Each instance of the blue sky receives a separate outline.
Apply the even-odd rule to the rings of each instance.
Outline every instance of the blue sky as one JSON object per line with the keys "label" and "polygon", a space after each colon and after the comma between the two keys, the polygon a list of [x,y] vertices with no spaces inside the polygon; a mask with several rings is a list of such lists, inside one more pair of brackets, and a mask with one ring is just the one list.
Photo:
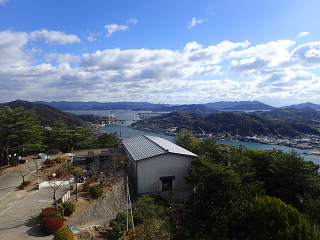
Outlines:
{"label": "blue sky", "polygon": [[320,1],[309,0],[301,1],[280,1],[226,0],[222,1],[194,0],[161,1],[109,0],[0,0],[0,102],[7,102],[19,99],[30,101],[87,101],[110,102],[126,101],[181,104],[217,102],[218,101],[249,101],[258,100],[273,106],[281,106],[309,101],[320,104],[320,44],[319,17]]}

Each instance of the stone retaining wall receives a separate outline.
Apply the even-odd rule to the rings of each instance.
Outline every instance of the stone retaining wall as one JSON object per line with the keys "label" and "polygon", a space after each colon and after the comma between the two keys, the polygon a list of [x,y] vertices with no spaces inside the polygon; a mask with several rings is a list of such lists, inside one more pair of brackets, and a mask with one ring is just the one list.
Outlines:
{"label": "stone retaining wall", "polygon": [[69,227],[77,227],[95,221],[103,219],[121,210],[126,201],[125,200],[125,193],[124,180],[123,180],[114,185],[115,186],[97,200],[96,200],[85,210],[74,219],[69,225]]}

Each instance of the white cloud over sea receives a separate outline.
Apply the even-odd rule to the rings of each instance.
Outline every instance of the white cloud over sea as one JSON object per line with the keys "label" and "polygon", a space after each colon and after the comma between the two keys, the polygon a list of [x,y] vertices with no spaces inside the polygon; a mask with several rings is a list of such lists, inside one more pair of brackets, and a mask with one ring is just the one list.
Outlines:
{"label": "white cloud over sea", "polygon": [[[62,32],[43,29],[28,33],[22,32],[4,31],[0,33],[0,101],[10,101],[18,98],[32,101],[39,100],[50,101],[62,99],[72,101],[137,101],[181,103],[204,102],[210,102],[222,100],[250,100],[263,99],[267,100],[293,98],[311,100],[310,96],[317,98],[320,94],[320,78],[311,70],[320,67],[320,42],[310,42],[298,45],[292,40],[278,40],[252,46],[249,41],[236,42],[224,41],[214,45],[204,46],[195,41],[187,43],[180,50],[160,49],[123,49],[118,48],[98,50],[94,52],[78,54],[64,50],[59,53],[59,46],[67,45],[82,44],[81,40],[78,36]],[[45,43],[49,49],[54,44],[54,51],[45,51],[40,43]],[[114,33],[119,26],[110,29],[110,34]]]}

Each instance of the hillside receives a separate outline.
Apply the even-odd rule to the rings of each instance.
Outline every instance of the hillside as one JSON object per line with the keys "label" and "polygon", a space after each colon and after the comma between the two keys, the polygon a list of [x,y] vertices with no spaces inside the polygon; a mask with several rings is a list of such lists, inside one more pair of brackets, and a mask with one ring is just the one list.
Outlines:
{"label": "hillside", "polygon": [[257,110],[255,111],[262,110],[271,110],[275,109],[275,108],[269,105],[262,103],[253,103],[249,104],[242,104],[230,107],[225,108],[222,110],[233,110],[237,111],[246,110]]}
{"label": "hillside", "polygon": [[156,108],[165,107],[169,105],[161,104],[156,104],[144,102],[104,102],[106,103],[98,102],[73,102],[61,101],[57,102],[53,101],[54,102],[47,102],[37,101],[33,103],[39,103],[49,105],[60,109],[61,110],[126,110],[128,109],[141,111],[139,110],[152,111],[158,109]]}
{"label": "hillside", "polygon": [[311,108],[317,110],[319,110],[320,109],[320,105],[319,104],[315,104],[310,102],[305,102],[307,103],[304,103],[292,105],[281,107],[282,108],[297,108],[299,109],[308,108],[306,107]]}
{"label": "hillside", "polygon": [[264,117],[251,114],[226,112],[220,112],[207,115],[197,114],[184,112],[182,113],[175,112],[156,117],[154,117],[144,120],[139,121],[131,125],[131,127],[139,129],[147,128],[156,132],[165,132],[170,129],[176,128],[177,133],[180,129],[185,128],[195,132],[201,133],[200,127],[204,132],[217,134],[225,132],[229,133],[231,131],[233,136],[237,134],[244,136],[257,135],[266,135],[271,133],[277,135],[291,136],[291,137],[300,135],[302,133],[309,133],[319,135],[320,133],[317,129],[303,123],[296,123],[282,120],[268,119]]}
{"label": "hillside", "polygon": [[8,106],[13,109],[15,108],[22,107],[26,110],[33,109],[34,109],[36,113],[39,118],[41,125],[45,126],[50,124],[53,119],[62,120],[66,122],[66,123],[69,127],[80,126],[85,126],[86,122],[85,121],[80,119],[77,115],[65,112],[62,111],[52,106],[44,104],[38,104],[26,101],[21,100],[18,100],[7,103],[0,104],[0,108],[3,108],[4,106]]}
{"label": "hillside", "polygon": [[187,105],[183,105],[164,107],[158,108],[157,111],[172,112],[185,112],[202,113],[210,113],[215,112],[215,110],[208,108],[205,105],[201,104],[188,104],[190,105],[185,104]]}
{"label": "hillside", "polygon": [[[206,107],[211,108],[217,110],[228,110],[228,108],[232,108],[241,105],[249,105],[264,104],[258,101],[221,101],[219,102],[209,103],[205,104]],[[245,109],[240,109],[243,110]]]}
{"label": "hillside", "polygon": [[273,119],[284,120],[296,123],[303,123],[308,124],[313,126],[318,125],[320,124],[320,112],[310,108],[306,107],[301,109],[297,108],[293,108],[277,109],[271,111],[261,112],[257,112],[253,113],[255,114],[262,117]]}

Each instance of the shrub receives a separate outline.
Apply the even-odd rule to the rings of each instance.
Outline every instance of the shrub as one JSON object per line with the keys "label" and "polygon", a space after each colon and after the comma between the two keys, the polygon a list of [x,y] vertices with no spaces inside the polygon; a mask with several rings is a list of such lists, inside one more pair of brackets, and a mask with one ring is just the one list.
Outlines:
{"label": "shrub", "polygon": [[63,220],[63,218],[60,212],[52,212],[48,214],[47,217],[57,217]]}
{"label": "shrub", "polygon": [[[113,236],[117,239],[118,239],[125,233],[126,227],[126,213],[124,212],[118,212],[118,213],[115,220],[111,221],[109,226],[111,227],[113,232]],[[128,219],[128,227],[131,228],[132,226],[131,216],[129,214]]]}
{"label": "shrub", "polygon": [[67,159],[63,157],[59,157],[54,160],[58,163],[62,163]]}
{"label": "shrub", "polygon": [[90,187],[90,192],[93,198],[95,199],[99,198],[102,194],[103,192],[103,188],[98,185],[94,185]]}
{"label": "shrub", "polygon": [[48,234],[53,234],[61,228],[62,228],[64,223],[63,220],[57,217],[45,217],[43,218],[42,218],[40,226],[41,231]]}
{"label": "shrub", "polygon": [[40,214],[38,215],[42,218],[46,217],[49,213],[56,212],[56,209],[53,207],[46,207],[48,208],[44,208]]}
{"label": "shrub", "polygon": [[60,229],[54,234],[54,236],[53,240],[73,240],[75,239],[73,234],[71,230],[67,227],[64,227]]}
{"label": "shrub", "polygon": [[64,207],[61,203],[59,206],[58,204],[58,210],[63,216],[64,214],[63,215],[64,212]]}
{"label": "shrub", "polygon": [[20,164],[17,162],[18,161],[12,158],[9,160],[9,162],[11,166],[16,166]]}
{"label": "shrub", "polygon": [[73,202],[67,201],[62,204],[58,206],[59,211],[63,213],[64,216],[69,216],[73,213],[75,212],[76,208],[76,204]]}
{"label": "shrub", "polygon": [[82,191],[87,192],[91,191],[90,190],[90,183],[87,182],[83,184],[82,187]]}
{"label": "shrub", "polygon": [[78,187],[73,189],[73,194],[77,194],[76,193],[78,189],[78,193],[82,191],[82,187]]}
{"label": "shrub", "polygon": [[80,176],[83,172],[82,168],[78,167],[74,167],[71,171],[72,176],[73,175],[77,172],[78,172]]}
{"label": "shrub", "polygon": [[50,159],[46,159],[45,164],[48,165],[54,165],[57,163],[55,161]]}
{"label": "shrub", "polygon": [[89,179],[91,180],[87,180],[86,183],[90,184],[94,182],[94,179]]}

